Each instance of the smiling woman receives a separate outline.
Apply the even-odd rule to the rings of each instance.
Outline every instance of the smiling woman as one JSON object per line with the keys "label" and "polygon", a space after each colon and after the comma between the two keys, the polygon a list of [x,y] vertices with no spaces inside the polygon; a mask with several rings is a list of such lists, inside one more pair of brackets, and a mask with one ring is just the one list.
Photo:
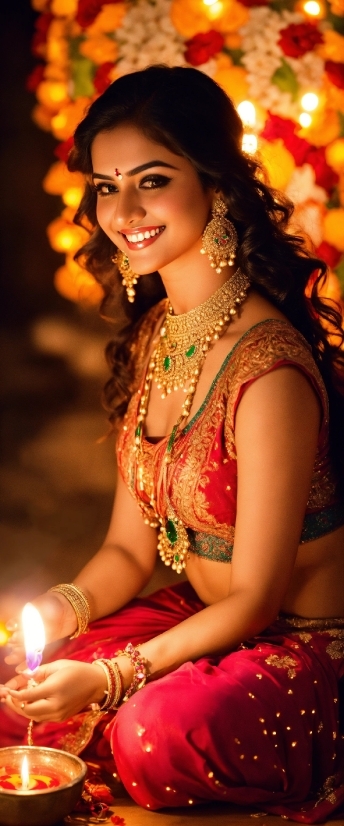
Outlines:
{"label": "smiling woman", "polygon": [[[66,748],[114,769],[136,802],[150,809],[222,800],[255,807],[304,823],[319,823],[344,804],[343,747],[338,712],[344,653],[343,551],[344,507],[342,420],[344,412],[343,337],[339,307],[319,298],[319,286],[327,269],[290,230],[291,204],[268,186],[258,161],[242,152],[242,125],[234,107],[219,86],[196,69],[154,66],[118,79],[92,104],[76,131],[68,168],[84,173],[87,185],[75,222],[87,222],[91,237],[77,255],[105,288],[104,311],[117,319],[116,337],[106,348],[111,373],[104,398],[116,433],[119,476],[111,522],[103,545],[72,583],[59,585],[34,601],[46,623],[48,641],[72,637],[59,648],[58,658],[38,668],[34,691],[21,673],[2,688],[1,729],[9,744],[20,738],[29,718],[36,720],[35,741]],[[135,599],[151,577],[158,555],[178,573],[184,571],[188,581],[145,598]],[[16,631],[7,663],[20,662],[22,641]]]}

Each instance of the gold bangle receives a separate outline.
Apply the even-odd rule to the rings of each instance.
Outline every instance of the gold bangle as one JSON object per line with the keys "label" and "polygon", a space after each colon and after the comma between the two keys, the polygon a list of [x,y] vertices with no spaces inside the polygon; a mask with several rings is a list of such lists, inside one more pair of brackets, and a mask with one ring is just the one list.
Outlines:
{"label": "gold bangle", "polygon": [[73,639],[88,631],[88,625],[90,621],[90,606],[87,598],[83,591],[77,586],[73,584],[60,584],[48,589],[51,591],[61,593],[70,603],[76,615],[77,621],[77,630],[71,635],[70,639]]}
{"label": "gold bangle", "polygon": [[107,659],[97,659],[91,664],[99,665],[105,673],[107,681],[107,690],[104,692],[106,696],[104,701],[99,707],[100,711],[116,710],[123,691],[122,680],[120,670],[117,664],[111,660]]}
{"label": "gold bangle", "polygon": [[116,651],[115,656],[118,657],[123,655],[129,658],[134,670],[133,678],[129,687],[123,697],[123,703],[128,701],[132,694],[144,687],[148,677],[148,672],[147,661],[141,654],[139,648],[130,643],[128,643],[125,649]]}

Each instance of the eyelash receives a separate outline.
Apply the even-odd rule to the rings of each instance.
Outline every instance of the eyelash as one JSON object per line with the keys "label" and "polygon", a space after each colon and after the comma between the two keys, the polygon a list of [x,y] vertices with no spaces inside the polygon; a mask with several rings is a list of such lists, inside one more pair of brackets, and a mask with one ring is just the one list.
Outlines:
{"label": "eyelash", "polygon": [[[160,175],[151,175],[149,176],[145,176],[140,183],[140,187],[144,189],[156,189],[165,187],[172,180],[166,176]],[[101,183],[94,185],[93,189],[99,197],[108,197],[115,194],[119,191],[115,184],[109,183]],[[142,186],[146,183],[151,183],[153,186]],[[105,188],[109,191],[104,191]]]}

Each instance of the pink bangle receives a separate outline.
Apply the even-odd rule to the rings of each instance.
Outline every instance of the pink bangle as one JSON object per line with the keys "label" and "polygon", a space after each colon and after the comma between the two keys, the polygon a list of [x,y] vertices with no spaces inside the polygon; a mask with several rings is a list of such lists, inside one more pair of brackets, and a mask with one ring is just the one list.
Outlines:
{"label": "pink bangle", "polygon": [[115,655],[116,658],[124,655],[128,657],[134,669],[133,679],[129,687],[123,697],[122,702],[126,702],[132,695],[134,693],[144,687],[146,683],[148,675],[147,670],[147,664],[145,658],[143,658],[138,648],[129,642],[124,650],[118,650]]}
{"label": "pink bangle", "polygon": [[107,689],[105,692],[105,699],[99,707],[100,711],[116,710],[121,697],[123,688],[120,670],[117,664],[110,659],[97,659],[92,663],[100,666],[103,670],[107,679]]}

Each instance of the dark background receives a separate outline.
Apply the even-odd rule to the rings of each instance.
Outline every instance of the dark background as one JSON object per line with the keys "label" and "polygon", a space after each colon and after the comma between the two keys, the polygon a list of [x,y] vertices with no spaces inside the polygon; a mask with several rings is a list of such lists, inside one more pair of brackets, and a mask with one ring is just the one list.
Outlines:
{"label": "dark background", "polygon": [[97,308],[87,311],[62,298],[53,285],[53,273],[65,258],[50,249],[46,234],[47,224],[61,213],[62,200],[44,193],[41,181],[55,159],[54,152],[57,142],[52,135],[39,129],[30,117],[37,98],[26,90],[26,79],[38,61],[31,53],[31,42],[37,13],[31,8],[30,0],[1,0],[0,21],[0,71],[1,93],[0,153],[1,329],[1,367],[0,390],[1,414],[0,544],[0,620],[12,610],[13,606],[57,581],[68,581],[99,544],[105,533],[111,508],[115,475],[112,441],[98,444],[97,440],[107,432],[106,415],[100,404],[101,389],[106,372],[103,350],[105,341],[111,333],[100,320]]}

